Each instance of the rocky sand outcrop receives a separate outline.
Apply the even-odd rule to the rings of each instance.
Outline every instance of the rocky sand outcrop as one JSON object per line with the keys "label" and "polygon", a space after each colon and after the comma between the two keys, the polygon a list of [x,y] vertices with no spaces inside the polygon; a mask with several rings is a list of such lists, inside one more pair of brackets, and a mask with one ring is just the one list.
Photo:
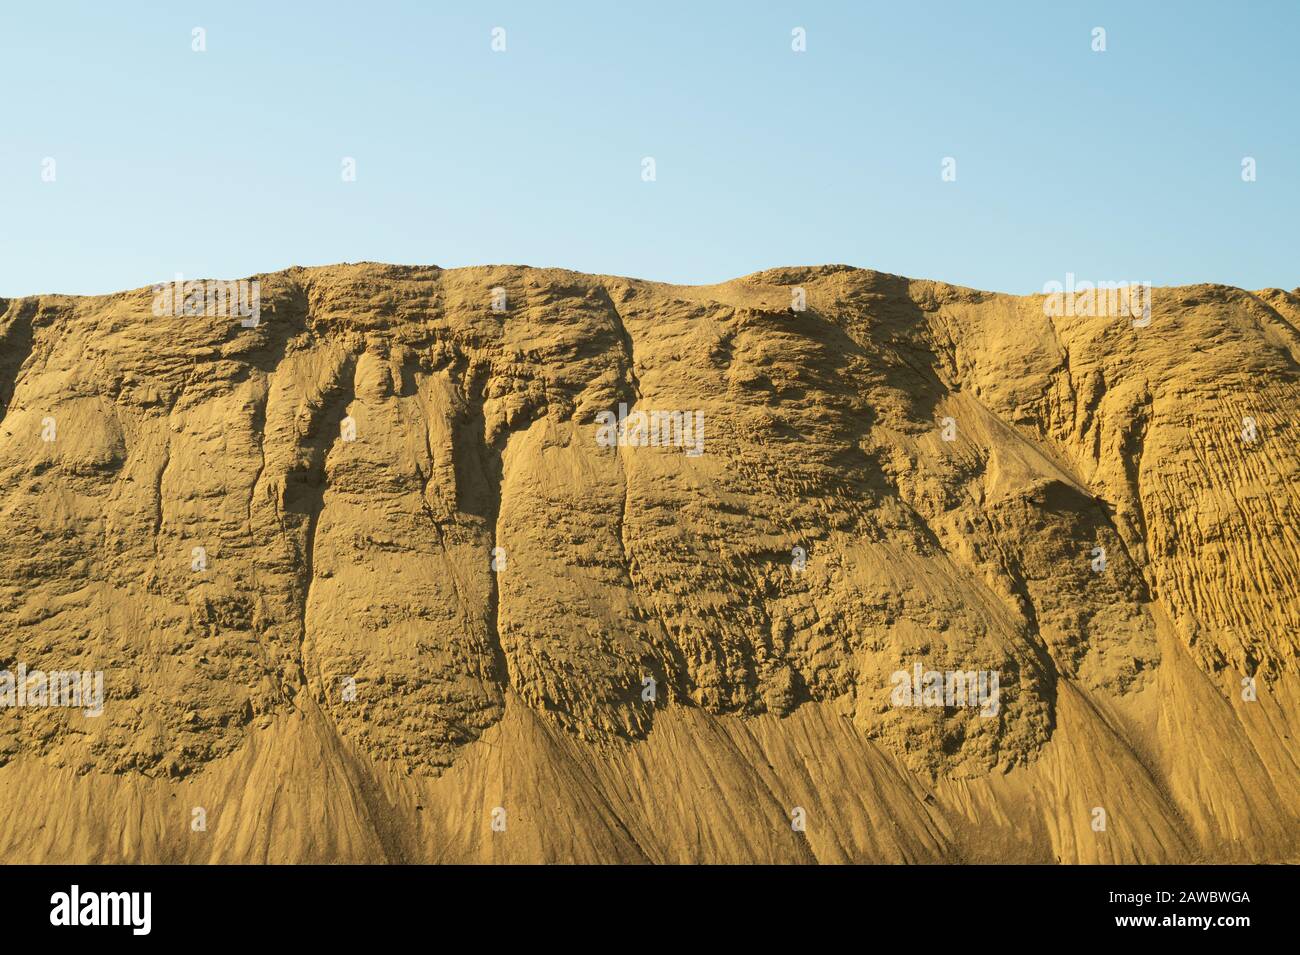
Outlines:
{"label": "rocky sand outcrop", "polygon": [[[0,670],[10,674],[11,705],[0,705],[0,858],[33,862],[536,861],[1043,862],[1294,861],[1300,858],[1300,293],[1206,285],[1152,290],[1149,324],[1097,307],[1072,308],[839,266],[769,270],[717,286],[687,287],[526,267],[430,268],[358,264],[259,275],[260,319],[158,310],[155,291],[0,300]],[[57,672],[103,674],[102,715],[55,701]],[[979,701],[954,696],[952,674],[982,678]]]}

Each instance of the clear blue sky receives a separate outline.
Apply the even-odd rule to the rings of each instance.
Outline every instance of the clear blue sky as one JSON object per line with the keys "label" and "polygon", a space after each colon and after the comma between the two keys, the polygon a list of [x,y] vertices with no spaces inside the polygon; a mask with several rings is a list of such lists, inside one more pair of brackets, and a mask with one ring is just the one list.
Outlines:
{"label": "clear blue sky", "polygon": [[[1251,288],[1300,284],[1300,3],[1285,0],[1223,3],[911,2],[326,3],[273,5],[269,2],[69,3],[5,3],[0,14],[0,295],[109,292],[171,278],[235,278],[296,265],[368,260],[445,266],[511,262],[698,284],[780,265],[838,262],[1001,291],[1032,292],[1070,272],[1090,281],[1219,282]],[[791,28],[807,28],[807,53],[791,52]],[[191,52],[191,29],[205,27],[207,52]],[[641,181],[642,157],[656,158],[657,182]],[[1242,182],[1242,157],[1257,159],[1257,182]],[[357,181],[341,181],[342,157],[357,159]],[[505,27],[507,52],[492,52],[490,30]],[[1107,29],[1107,52],[1091,51],[1093,27]],[[941,160],[956,158],[957,181],[941,181]],[[43,159],[55,158],[55,182],[41,181]]]}

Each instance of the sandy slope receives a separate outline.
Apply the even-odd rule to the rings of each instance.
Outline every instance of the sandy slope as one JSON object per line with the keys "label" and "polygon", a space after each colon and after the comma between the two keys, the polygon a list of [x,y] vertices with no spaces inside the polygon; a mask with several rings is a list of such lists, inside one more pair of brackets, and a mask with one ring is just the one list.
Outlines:
{"label": "sandy slope", "polygon": [[[1300,859],[1300,446],[1292,419],[1300,405],[1300,294],[1203,286],[1154,290],[1151,325],[1134,329],[1126,316],[1045,315],[1042,298],[998,295],[842,267],[777,269],[707,288],[511,267],[446,270],[362,264],[261,275],[262,323],[249,329],[225,316],[155,317],[150,289],[103,297],[0,300],[0,668],[103,670],[107,699],[98,719],[67,708],[0,707],[0,857],[10,861],[1255,861]],[[599,446],[597,413],[628,408],[704,413],[703,454],[672,446]],[[891,675],[914,666],[998,674],[999,708],[893,705]],[[506,311],[491,309],[492,288],[506,289]],[[793,287],[805,290],[807,311],[791,310]]]}

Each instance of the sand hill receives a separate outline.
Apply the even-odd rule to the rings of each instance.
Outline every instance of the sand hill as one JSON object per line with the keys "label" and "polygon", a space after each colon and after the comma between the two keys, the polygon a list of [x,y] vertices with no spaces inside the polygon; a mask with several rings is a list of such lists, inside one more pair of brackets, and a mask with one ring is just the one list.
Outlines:
{"label": "sand hill", "polygon": [[[256,327],[219,303],[211,315],[159,314],[156,291],[0,300],[0,672],[0,836],[0,859],[37,862],[486,861],[1076,862],[1297,861],[1300,850],[1300,293],[1206,285],[1153,290],[1150,321],[837,266],[771,270],[712,287],[687,287],[516,266],[447,270],[363,264],[263,274]],[[63,705],[55,673],[87,674],[82,706]],[[102,714],[90,715],[90,673],[103,676]]]}

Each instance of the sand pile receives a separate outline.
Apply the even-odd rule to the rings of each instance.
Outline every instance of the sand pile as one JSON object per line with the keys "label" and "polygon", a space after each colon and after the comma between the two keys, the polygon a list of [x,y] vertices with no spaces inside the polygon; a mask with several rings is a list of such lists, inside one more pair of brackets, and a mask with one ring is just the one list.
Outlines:
{"label": "sand pile", "polygon": [[366,264],[280,272],[185,312],[187,290],[0,301],[0,856],[11,861],[1251,861],[1300,859],[1300,453],[1300,294],[1205,285],[1152,290],[1149,321],[1107,306],[993,294],[843,267],[777,269],[707,288],[513,267],[443,270]]}

